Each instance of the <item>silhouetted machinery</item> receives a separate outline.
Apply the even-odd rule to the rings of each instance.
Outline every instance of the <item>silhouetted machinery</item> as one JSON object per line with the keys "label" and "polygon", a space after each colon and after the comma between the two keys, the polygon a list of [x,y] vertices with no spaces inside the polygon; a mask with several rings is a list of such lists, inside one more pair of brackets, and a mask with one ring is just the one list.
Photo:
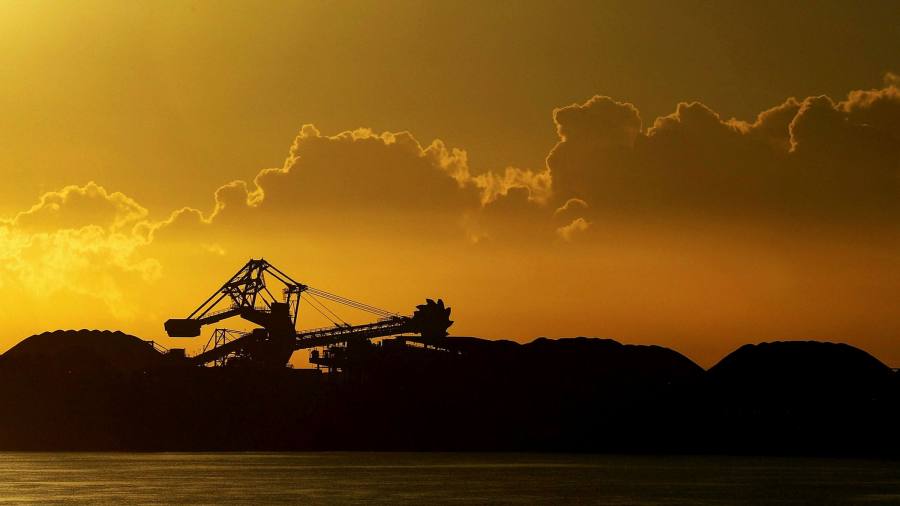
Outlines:
{"label": "silhouetted machinery", "polygon": [[[447,336],[447,330],[453,322],[449,319],[450,309],[440,300],[427,299],[425,304],[419,305],[412,316],[401,315],[299,283],[263,259],[252,259],[186,318],[165,321],[165,330],[170,337],[195,337],[200,335],[201,327],[236,316],[260,326],[248,332],[217,328],[201,353],[187,359],[195,364],[285,366],[294,351],[322,347],[344,347],[352,343],[384,337],[408,334],[419,334],[408,339],[425,344],[438,341]],[[379,318],[376,322],[359,325],[351,325],[342,319],[324,303],[322,299],[373,314]],[[297,331],[296,326],[301,300],[334,324],[330,327]],[[279,301],[267,285],[267,278],[283,285],[282,296]],[[314,351],[313,358],[319,358],[319,354]]]}

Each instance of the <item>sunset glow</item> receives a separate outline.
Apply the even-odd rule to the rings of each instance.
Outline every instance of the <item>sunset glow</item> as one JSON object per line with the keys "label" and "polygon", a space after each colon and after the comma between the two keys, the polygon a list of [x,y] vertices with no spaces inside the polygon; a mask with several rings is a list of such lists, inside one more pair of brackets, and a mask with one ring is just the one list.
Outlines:
{"label": "sunset glow", "polygon": [[[890,366],[900,366],[900,56],[896,5],[821,2],[816,9],[788,4],[750,10],[755,2],[584,2],[534,4],[449,2],[270,2],[267,10],[248,2],[87,2],[6,2],[0,6],[0,227],[0,352],[31,334],[59,328],[116,329],[172,347],[200,348],[208,336],[187,340],[165,337],[163,320],[186,315],[249,258],[266,258],[299,281],[407,315],[426,297],[443,298],[454,310],[453,334],[515,340],[583,335],[673,347],[705,368],[744,342],[811,339],[845,342],[865,349]],[[318,327],[328,322],[301,307],[299,327]],[[347,312],[345,318],[361,324],[367,317]]]}

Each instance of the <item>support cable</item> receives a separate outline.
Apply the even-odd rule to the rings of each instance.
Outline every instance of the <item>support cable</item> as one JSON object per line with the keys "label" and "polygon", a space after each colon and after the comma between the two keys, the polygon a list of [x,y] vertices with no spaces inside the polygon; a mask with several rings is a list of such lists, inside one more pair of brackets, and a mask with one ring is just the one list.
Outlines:
{"label": "support cable", "polygon": [[313,294],[309,294],[309,297],[314,300],[323,308],[329,313],[344,324],[346,327],[351,325],[343,319],[322,302],[316,298]]}
{"label": "support cable", "polygon": [[301,293],[301,298],[305,298],[311,307],[312,307],[324,317],[336,326],[340,326],[339,324],[330,317],[324,312],[317,307],[312,303],[311,299],[307,298],[306,298]]}
{"label": "support cable", "polygon": [[307,292],[332,301],[384,317],[399,316],[398,314],[360,302],[350,299],[315,288],[309,287]]}

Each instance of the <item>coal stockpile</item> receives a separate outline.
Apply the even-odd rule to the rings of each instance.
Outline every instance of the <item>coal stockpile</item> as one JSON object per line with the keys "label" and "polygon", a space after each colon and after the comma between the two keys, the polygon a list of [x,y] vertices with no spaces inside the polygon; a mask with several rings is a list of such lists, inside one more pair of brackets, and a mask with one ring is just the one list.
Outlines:
{"label": "coal stockpile", "polygon": [[706,371],[676,351],[658,346],[634,346],[597,338],[540,339],[524,344],[467,337],[448,337],[427,342],[441,349],[390,338],[378,343],[365,342],[346,348],[340,372],[327,373],[278,367],[201,367],[157,351],[149,342],[117,331],[55,331],[27,338],[0,357],[0,450],[397,450],[542,451],[641,453],[714,453],[897,456],[898,386],[896,373],[868,353],[848,345],[810,341],[767,343],[743,346]]}

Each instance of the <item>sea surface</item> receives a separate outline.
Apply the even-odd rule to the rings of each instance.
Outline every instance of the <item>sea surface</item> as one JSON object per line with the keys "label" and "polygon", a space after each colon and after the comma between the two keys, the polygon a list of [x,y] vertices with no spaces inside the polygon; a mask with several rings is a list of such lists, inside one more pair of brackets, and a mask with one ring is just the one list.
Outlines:
{"label": "sea surface", "polygon": [[900,463],[895,461],[727,457],[647,457],[534,454],[328,453],[0,453],[0,503],[32,503],[255,504],[282,503],[335,504],[562,504],[569,503],[625,505],[819,505],[838,504],[859,505],[900,504]]}

